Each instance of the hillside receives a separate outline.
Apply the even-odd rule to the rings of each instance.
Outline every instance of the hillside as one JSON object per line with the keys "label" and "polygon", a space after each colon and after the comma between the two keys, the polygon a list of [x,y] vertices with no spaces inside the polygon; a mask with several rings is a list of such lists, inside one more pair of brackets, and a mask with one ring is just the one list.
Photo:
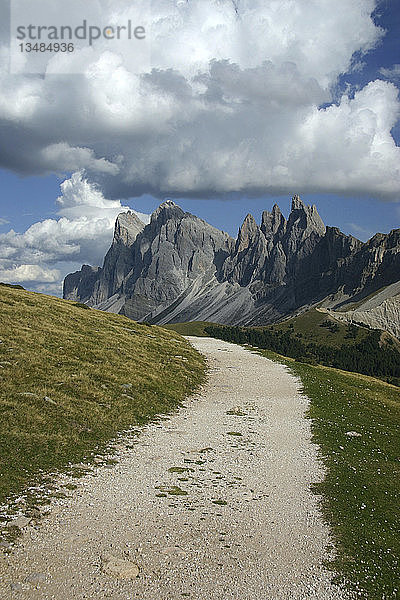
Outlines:
{"label": "hillside", "polygon": [[357,302],[348,302],[341,305],[333,311],[326,307],[326,311],[334,316],[335,318],[344,322],[357,323],[363,323],[370,327],[385,330],[400,340],[400,282],[396,282],[377,291]]}
{"label": "hillside", "polygon": [[207,337],[208,334],[206,333],[205,328],[209,326],[214,324],[210,322],[195,321],[190,322],[178,323],[172,323],[163,325],[162,327],[169,330],[172,330],[184,336],[188,336]]}
{"label": "hillside", "polygon": [[368,329],[360,326],[349,327],[347,323],[340,322],[335,317],[336,313],[328,314],[320,311],[320,309],[314,308],[282,322],[270,325],[267,329],[280,333],[291,332],[295,336],[306,343],[313,343],[336,347],[340,347],[343,343],[350,344],[363,340],[368,335]]}
{"label": "hillside", "polygon": [[315,308],[298,316],[281,323],[262,327],[244,327],[209,324],[204,329],[206,334],[225,340],[241,344],[249,344],[258,348],[269,350],[305,363],[324,365],[380,378],[395,385],[400,385],[400,347],[397,339],[385,332],[349,323],[339,322],[329,314]]}
{"label": "hillside", "polygon": [[157,327],[137,324],[122,316],[104,313],[79,304],[0,285],[0,501],[20,491],[44,473],[65,467],[69,463],[91,458],[119,431],[148,421],[158,414],[172,411],[203,380],[204,360],[181,336]]}
{"label": "hillside", "polygon": [[[317,343],[338,348],[344,343],[349,344],[364,340],[368,334],[368,327],[364,327],[359,325],[349,325],[348,321],[341,320],[336,311],[327,312],[325,309],[313,308],[300,314],[280,322],[265,326],[266,330],[280,334],[289,333],[305,343]],[[163,325],[165,329],[173,330],[182,335],[197,336],[208,336],[207,329],[208,328],[219,324],[209,322],[192,321],[183,323],[174,323]]]}

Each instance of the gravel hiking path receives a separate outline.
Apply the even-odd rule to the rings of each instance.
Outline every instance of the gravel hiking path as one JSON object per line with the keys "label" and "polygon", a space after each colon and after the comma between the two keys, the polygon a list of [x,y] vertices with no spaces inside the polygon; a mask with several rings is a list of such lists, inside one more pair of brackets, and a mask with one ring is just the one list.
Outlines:
{"label": "gravel hiking path", "polygon": [[20,542],[12,553],[0,559],[0,598],[49,599],[178,600],[185,598],[200,600],[272,600],[341,599],[347,596],[331,582],[331,574],[322,565],[331,541],[318,509],[318,498],[309,491],[310,484],[321,479],[323,471],[317,457],[317,448],[310,442],[310,422],[303,417],[309,401],[301,395],[299,382],[285,367],[235,345],[210,338],[188,338],[195,347],[207,356],[210,370],[208,381],[204,388],[171,417],[145,427],[133,440],[119,439],[118,464],[108,467],[99,465],[77,482],[78,487],[68,498],[54,501],[51,510],[38,526],[28,525]]}

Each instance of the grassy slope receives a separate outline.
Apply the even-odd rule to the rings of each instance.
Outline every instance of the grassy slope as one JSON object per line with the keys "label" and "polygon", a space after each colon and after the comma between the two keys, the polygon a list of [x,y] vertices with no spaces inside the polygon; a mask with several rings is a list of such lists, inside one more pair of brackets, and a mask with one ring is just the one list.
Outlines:
{"label": "grassy slope", "polygon": [[[361,327],[357,327],[357,335],[356,339],[350,339],[346,336],[348,329],[347,325],[332,318],[326,313],[321,312],[315,309],[310,309],[308,311],[281,323],[274,324],[269,326],[273,330],[285,332],[293,327],[294,334],[300,334],[303,342],[310,343],[315,343],[338,347],[345,343],[359,343],[368,333],[368,329]],[[321,326],[323,322],[327,320],[337,325],[338,331],[333,333],[327,328]]]}
{"label": "grassy slope", "polygon": [[182,335],[194,336],[203,337],[208,337],[204,330],[208,325],[212,325],[213,323],[198,321],[194,321],[192,322],[178,323],[174,323],[163,325],[164,328],[175,331]]}
{"label": "grassy slope", "polygon": [[0,502],[11,494],[16,494],[28,485],[40,471],[52,471],[71,462],[80,461],[96,451],[119,431],[132,425],[144,423],[159,413],[171,411],[203,380],[205,363],[202,357],[179,335],[154,326],[139,325],[127,318],[94,310],[85,310],[82,306],[55,298],[0,286]]}
{"label": "grassy slope", "polygon": [[[315,309],[311,309],[304,313],[280,323],[277,323],[266,326],[267,329],[284,332],[293,329],[293,333],[301,335],[301,340],[306,343],[311,343],[313,342],[330,346],[340,347],[344,343],[351,343],[360,342],[368,333],[367,329],[359,327],[356,339],[350,339],[346,336],[348,329],[347,325],[332,318],[326,313],[321,312]],[[163,325],[165,328],[176,331],[182,335],[207,336],[204,330],[208,325],[214,325],[214,323],[193,321],[195,322],[178,323]],[[328,320],[337,325],[338,331],[333,333],[325,327],[321,327],[321,323]]]}
{"label": "grassy slope", "polygon": [[[333,566],[350,585],[359,592],[359,597],[378,600],[400,597],[400,509],[400,389],[368,376],[350,373],[327,367],[306,365],[280,356],[268,351],[259,351],[264,355],[287,364],[302,380],[304,391],[311,400],[309,415],[312,420],[313,441],[319,445],[327,471],[324,481],[315,487],[315,491],[322,495],[323,512],[331,527],[337,542],[338,554]],[[347,436],[346,432],[359,432],[360,437]]]}

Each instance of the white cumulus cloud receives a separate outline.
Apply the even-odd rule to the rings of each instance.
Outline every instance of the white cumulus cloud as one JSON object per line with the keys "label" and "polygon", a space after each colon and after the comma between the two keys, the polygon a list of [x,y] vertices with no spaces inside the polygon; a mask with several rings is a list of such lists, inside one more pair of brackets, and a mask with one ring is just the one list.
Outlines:
{"label": "white cumulus cloud", "polygon": [[[339,75],[358,68],[363,55],[376,46],[385,33],[372,20],[376,0],[341,0],[339,10],[337,1],[284,0],[267,2],[260,0],[190,0],[183,2],[157,0],[146,15],[152,60],[138,68],[127,40],[120,53],[107,40],[71,56],[63,55],[63,75],[57,73],[56,61],[44,76],[11,75],[4,69],[0,76],[0,121],[5,142],[0,153],[1,166],[26,174],[85,170],[89,181],[96,182],[108,198],[134,197],[141,194],[210,196],[236,191],[248,194],[265,194],[321,191],[396,198],[400,192],[399,152],[390,133],[399,116],[398,90],[393,83],[377,80],[329,107]],[[124,23],[138,12],[129,0],[97,0],[105,21]],[[69,60],[75,74],[78,60],[82,75],[66,75]],[[0,52],[6,66],[6,47]]]}
{"label": "white cumulus cloud", "polygon": [[41,157],[43,161],[47,166],[50,171],[56,171],[59,167],[59,165],[63,165],[63,171],[74,171],[82,169],[89,169],[96,172],[108,173],[114,175],[118,174],[119,170],[118,166],[103,158],[99,159],[95,158],[93,149],[81,147],[72,147],[63,141],[58,143],[51,144],[43,149],[41,153]]}
{"label": "white cumulus cloud", "polygon": [[43,268],[35,264],[21,264],[23,265],[16,266],[10,269],[4,269],[0,268],[0,281],[7,283],[35,282],[40,283],[54,283],[60,280],[60,272],[56,269]]}
{"label": "white cumulus cloud", "polygon": [[[48,219],[35,223],[21,234],[12,230],[0,235],[0,281],[9,282],[24,282],[53,283],[60,282],[62,277],[71,270],[72,262],[78,267],[83,263],[101,265],[105,254],[111,242],[116,217],[121,212],[126,212],[130,208],[122,205],[120,201],[106,199],[95,185],[88,182],[82,172],[75,172],[72,177],[61,184],[62,195],[58,198],[59,212],[59,219]],[[142,213],[136,213],[145,223],[149,222],[149,216]]]}

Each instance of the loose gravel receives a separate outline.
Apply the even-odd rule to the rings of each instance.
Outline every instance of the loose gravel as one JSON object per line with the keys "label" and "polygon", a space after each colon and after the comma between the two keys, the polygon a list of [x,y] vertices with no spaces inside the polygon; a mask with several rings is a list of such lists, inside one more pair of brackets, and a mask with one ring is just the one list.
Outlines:
{"label": "loose gravel", "polygon": [[170,417],[143,428],[131,443],[128,438],[118,441],[117,464],[109,468],[100,464],[76,483],[78,487],[66,499],[54,501],[49,513],[38,526],[27,525],[21,540],[11,554],[0,554],[0,598],[54,599],[175,600],[186,598],[201,600],[266,600],[345,599],[346,594],[331,582],[332,574],[322,565],[332,544],[318,507],[318,498],[310,492],[310,485],[323,477],[323,469],[317,457],[317,448],[311,443],[310,424],[304,416],[309,401],[301,394],[299,381],[284,367],[235,345],[208,338],[189,338],[192,344],[208,357],[210,379],[199,395],[187,400],[184,407]]}

